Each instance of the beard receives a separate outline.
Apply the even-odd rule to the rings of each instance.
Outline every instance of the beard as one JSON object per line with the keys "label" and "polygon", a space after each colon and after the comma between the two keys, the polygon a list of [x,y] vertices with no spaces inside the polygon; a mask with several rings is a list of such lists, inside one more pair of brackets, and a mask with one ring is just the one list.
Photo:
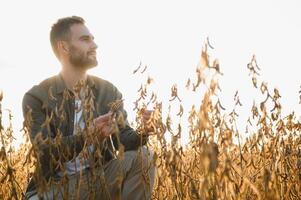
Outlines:
{"label": "beard", "polygon": [[97,66],[98,62],[96,58],[96,57],[93,56],[93,58],[89,57],[89,53],[91,53],[92,52],[87,52],[87,53],[80,50],[73,46],[70,46],[70,55],[69,60],[71,64],[75,67],[79,69],[84,69],[86,70],[94,67]]}

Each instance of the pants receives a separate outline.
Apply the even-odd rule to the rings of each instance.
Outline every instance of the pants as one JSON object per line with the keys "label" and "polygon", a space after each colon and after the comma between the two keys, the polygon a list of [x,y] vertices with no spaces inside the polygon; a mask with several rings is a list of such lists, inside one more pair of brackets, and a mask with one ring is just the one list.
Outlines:
{"label": "pants", "polygon": [[[155,175],[155,168],[152,160],[153,154],[144,147],[143,147],[136,151],[128,151],[124,153],[124,160],[114,159],[112,160],[105,165],[103,169],[93,174],[89,170],[85,170],[76,174],[69,176],[64,185],[58,184],[53,183],[48,190],[39,196],[36,194],[31,197],[32,193],[26,194],[26,196],[30,195],[30,200],[36,200],[42,197],[42,199],[97,199],[136,200],[151,199],[151,194],[154,183]],[[34,194],[38,192],[34,191]]]}

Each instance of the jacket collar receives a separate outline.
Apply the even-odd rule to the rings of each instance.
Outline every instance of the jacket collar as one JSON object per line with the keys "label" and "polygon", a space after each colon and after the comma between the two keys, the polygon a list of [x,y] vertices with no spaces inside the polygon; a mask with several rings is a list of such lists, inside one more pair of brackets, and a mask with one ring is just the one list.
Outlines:
{"label": "jacket collar", "polygon": [[[65,90],[66,89],[67,89],[66,85],[62,77],[61,73],[59,73],[55,78],[55,83],[56,93],[58,94],[62,94]],[[93,76],[87,75],[87,83],[90,88],[94,88],[96,85],[92,77]]]}

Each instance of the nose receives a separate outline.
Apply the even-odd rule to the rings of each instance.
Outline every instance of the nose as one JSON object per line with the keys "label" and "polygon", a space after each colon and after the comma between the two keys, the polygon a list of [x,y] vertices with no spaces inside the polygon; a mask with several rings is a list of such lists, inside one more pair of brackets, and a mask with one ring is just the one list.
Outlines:
{"label": "nose", "polygon": [[92,42],[92,48],[96,50],[98,47],[98,46],[94,40]]}

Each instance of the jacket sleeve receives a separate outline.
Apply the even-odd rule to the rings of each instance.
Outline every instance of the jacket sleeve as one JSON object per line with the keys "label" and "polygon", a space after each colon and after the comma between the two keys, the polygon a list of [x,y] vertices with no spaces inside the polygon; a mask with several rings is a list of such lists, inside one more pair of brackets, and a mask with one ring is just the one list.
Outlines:
{"label": "jacket sleeve", "polygon": [[57,161],[64,162],[72,159],[76,155],[80,152],[84,144],[83,134],[77,134],[75,135],[71,134],[68,136],[61,137],[59,143],[55,140],[54,136],[56,135],[55,131],[46,120],[51,120],[43,108],[43,103],[41,99],[32,93],[28,92],[23,97],[22,105],[24,120],[24,124],[27,128],[32,145],[37,150],[39,162],[42,164],[42,167],[48,166],[50,169],[42,169],[46,174],[54,172],[53,166]]}

